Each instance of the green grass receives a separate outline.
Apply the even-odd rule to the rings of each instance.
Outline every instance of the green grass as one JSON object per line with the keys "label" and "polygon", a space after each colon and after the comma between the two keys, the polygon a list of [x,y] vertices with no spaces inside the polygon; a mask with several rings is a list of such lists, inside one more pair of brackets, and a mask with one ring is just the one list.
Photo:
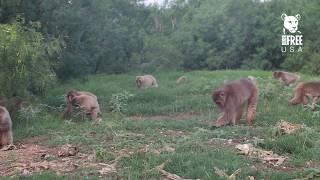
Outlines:
{"label": "green grass", "polygon": [[[158,79],[159,88],[137,89],[135,85],[135,74],[109,75],[102,74],[89,77],[88,81],[84,83],[79,80],[71,80],[67,83],[58,85],[49,90],[47,95],[39,101],[43,105],[33,104],[42,112],[27,114],[14,120],[14,135],[16,140],[22,142],[27,138],[42,135],[48,136],[49,140],[40,143],[54,147],[69,143],[78,146],[83,153],[96,151],[96,161],[107,163],[115,158],[114,152],[123,149],[127,149],[136,152],[145,145],[157,149],[167,145],[176,149],[175,153],[162,153],[158,155],[150,153],[143,154],[135,153],[131,156],[122,159],[119,164],[117,175],[125,179],[159,179],[162,175],[154,168],[167,160],[171,161],[164,167],[167,171],[186,178],[215,179],[219,178],[214,172],[214,167],[225,170],[228,175],[241,168],[240,179],[244,179],[249,175],[254,176],[258,179],[291,179],[299,177],[304,177],[311,172],[304,164],[311,160],[315,162],[312,172],[320,169],[320,139],[320,119],[311,111],[304,111],[302,106],[289,106],[288,101],[292,96],[292,88],[283,86],[271,78],[272,73],[264,71],[195,71],[186,73],[181,72],[157,73],[153,75]],[[257,77],[260,90],[260,97],[256,116],[253,127],[246,126],[243,119],[239,125],[222,127],[218,129],[210,129],[207,124],[218,117],[219,112],[211,99],[210,93],[225,81],[238,79],[249,75]],[[259,147],[289,156],[286,166],[290,166],[291,170],[287,171],[264,165],[257,160],[243,156],[237,154],[233,147],[213,144],[209,143],[211,138],[236,139],[257,137],[265,141],[257,143]],[[64,105],[64,94],[71,89],[90,91],[97,95],[103,112],[103,122],[98,125],[87,119],[76,116],[71,120],[66,121],[61,118]],[[309,128],[293,134],[281,136],[274,136],[274,127],[281,119],[296,123],[303,123]],[[110,99],[112,95],[124,91],[134,95],[128,99],[126,110],[122,115],[110,113]],[[63,178],[70,176],[74,178],[84,174],[93,179],[98,177],[97,170],[85,168],[72,174],[64,174]],[[49,172],[42,174],[36,174],[28,178],[39,179],[55,179],[61,176]],[[179,119],[162,120],[165,116],[191,112],[195,114],[187,118]],[[189,79],[186,83],[176,86],[175,81],[180,75],[185,75]],[[131,116],[151,116],[140,120],[132,120]],[[316,79],[318,78],[302,75],[302,79]],[[184,135],[176,135],[168,133],[181,131]],[[95,132],[95,136],[89,136],[90,132]],[[157,120],[152,118],[152,116],[158,116]]]}

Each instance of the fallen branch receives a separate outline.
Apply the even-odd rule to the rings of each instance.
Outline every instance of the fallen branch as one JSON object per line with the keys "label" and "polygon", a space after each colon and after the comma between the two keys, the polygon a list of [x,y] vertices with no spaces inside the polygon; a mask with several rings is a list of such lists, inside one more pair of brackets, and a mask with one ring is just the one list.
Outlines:
{"label": "fallen branch", "polygon": [[288,158],[284,156],[279,156],[279,155],[274,153],[271,151],[267,151],[253,147],[253,145],[251,144],[237,144],[235,148],[239,150],[239,154],[251,156],[255,156],[259,158],[266,164],[270,164],[274,166],[279,166]]}
{"label": "fallen branch", "polygon": [[6,146],[2,148],[1,147],[1,151],[7,151],[12,150],[16,150],[17,148],[15,145],[11,144],[10,144]]}
{"label": "fallen branch", "polygon": [[122,158],[126,157],[130,157],[130,152],[120,151],[120,155],[117,157],[112,161],[111,160],[112,164],[99,163],[99,165],[102,165],[106,167],[104,167],[98,172],[102,175],[112,174],[110,173],[116,173],[117,171],[116,167],[118,163]]}
{"label": "fallen branch", "polygon": [[238,169],[230,175],[230,176],[225,173],[224,171],[219,169],[220,168],[214,167],[215,171],[215,173],[220,177],[224,177],[228,179],[226,180],[236,180],[236,176],[240,174],[241,170],[242,169]]}
{"label": "fallen branch", "polygon": [[166,161],[160,165],[155,168],[166,178],[164,179],[171,180],[187,180],[189,179],[185,179],[175,174],[170,173],[164,170],[165,163],[166,164],[170,162],[168,159],[167,161]]}
{"label": "fallen branch", "polygon": [[288,121],[281,120],[276,126],[276,131],[277,131],[276,133],[281,135],[284,134],[290,134],[300,129],[304,128],[304,125],[302,124],[295,124],[287,122]]}

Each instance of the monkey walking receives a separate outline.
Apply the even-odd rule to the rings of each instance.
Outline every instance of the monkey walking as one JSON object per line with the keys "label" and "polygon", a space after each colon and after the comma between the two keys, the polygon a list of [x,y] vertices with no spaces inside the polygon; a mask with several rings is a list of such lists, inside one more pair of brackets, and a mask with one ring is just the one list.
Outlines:
{"label": "monkey walking", "polygon": [[312,104],[311,105],[312,109],[316,108],[315,107],[315,104],[319,101],[320,93],[320,81],[311,81],[309,82],[305,82],[299,83],[296,87],[294,91],[294,96],[289,102],[289,104],[294,105],[300,104],[301,103],[306,106],[309,102],[310,100]]}
{"label": "monkey walking", "polygon": [[273,77],[283,83],[288,86],[295,83],[300,80],[300,76],[296,74],[288,72],[282,71],[274,71],[273,73]]}
{"label": "monkey walking", "polygon": [[211,126],[219,127],[230,123],[235,124],[239,122],[242,116],[245,103],[248,103],[247,108],[247,116],[246,120],[248,125],[252,125],[253,120],[256,114],[256,109],[258,102],[259,90],[256,84],[256,80],[251,77],[246,78],[230,82],[223,85],[219,88],[213,92],[212,97],[213,101],[217,104],[218,108],[221,110],[222,114],[217,121],[210,123]]}
{"label": "monkey walking", "polygon": [[79,106],[83,109],[85,110],[86,114],[90,116],[92,118],[90,119],[96,120],[99,114],[101,115],[100,107],[96,96],[93,94],[89,92],[82,91],[78,91],[72,90],[67,93],[66,99],[67,107],[63,116],[65,118],[69,118],[72,112],[73,105],[74,106]]}

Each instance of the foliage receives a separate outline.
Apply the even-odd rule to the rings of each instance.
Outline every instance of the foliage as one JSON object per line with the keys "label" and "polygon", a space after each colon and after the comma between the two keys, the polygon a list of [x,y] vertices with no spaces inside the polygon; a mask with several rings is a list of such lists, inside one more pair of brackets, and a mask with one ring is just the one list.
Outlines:
{"label": "foliage", "polygon": [[50,55],[60,51],[60,46],[57,44],[49,42],[49,43],[44,42],[43,37],[40,33],[36,32],[35,29],[23,27],[18,23],[11,24],[13,25],[0,24],[0,46],[1,50],[0,52],[1,62],[0,71],[0,79],[1,95],[8,97],[19,95],[22,96],[28,94],[28,93],[39,94],[43,93],[49,86],[55,78],[55,74],[51,69],[51,65],[52,65],[48,59]]}
{"label": "foliage", "polygon": [[[50,63],[48,67],[56,73],[59,79],[65,80],[71,77],[79,77],[95,73],[122,73],[131,71],[152,72],[159,70],[189,69],[208,69],[212,70],[241,68],[246,69],[261,69],[266,70],[283,68],[292,71],[301,71],[307,73],[316,74],[320,73],[316,66],[318,59],[320,41],[317,35],[319,30],[318,21],[320,17],[319,9],[320,3],[316,0],[311,0],[306,3],[296,0],[290,1],[272,0],[268,1],[244,0],[239,1],[229,0],[195,0],[185,1],[181,0],[167,1],[163,7],[145,6],[141,5],[141,1],[129,0],[80,0],[76,1],[56,0],[33,1],[3,0],[0,4],[1,10],[0,23],[10,24],[18,17],[23,17],[25,21],[22,26],[30,28],[36,23],[45,43],[57,40],[56,46],[63,41],[63,47],[57,57],[59,63]],[[280,15],[284,12],[288,14],[301,14],[301,19],[299,27],[303,33],[303,53],[282,53],[280,49],[280,38],[282,31],[282,22]]]}
{"label": "foliage", "polygon": [[278,81],[271,77],[267,78],[269,79],[264,79],[260,78],[258,79],[260,91],[259,90],[260,95],[258,95],[264,99],[270,100],[277,99],[284,99],[282,100],[289,99],[292,95],[292,87],[286,86],[282,83]]}
{"label": "foliage", "polygon": [[121,114],[127,111],[127,107],[129,98],[133,97],[134,95],[127,92],[128,91],[124,91],[121,93],[113,94],[111,95],[110,104],[111,111],[114,113],[119,113]]}
{"label": "foliage", "polygon": [[20,121],[24,121],[28,122],[33,121],[31,120],[37,118],[41,115],[40,114],[43,110],[39,106],[29,105],[30,106],[23,107],[19,110],[19,114],[18,118]]}

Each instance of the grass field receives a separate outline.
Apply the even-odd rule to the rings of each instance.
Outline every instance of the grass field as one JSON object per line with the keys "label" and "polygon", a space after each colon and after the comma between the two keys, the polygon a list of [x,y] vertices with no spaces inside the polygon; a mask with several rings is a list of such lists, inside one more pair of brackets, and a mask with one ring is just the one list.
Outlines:
{"label": "grass field", "polygon": [[[73,80],[67,83],[51,88],[44,98],[27,107],[29,113],[22,113],[14,122],[14,136],[17,142],[23,143],[29,139],[37,137],[46,137],[33,143],[52,148],[59,147],[65,144],[71,144],[79,148],[81,153],[94,154],[93,162],[109,164],[123,152],[128,154],[120,159],[116,166],[116,171],[102,176],[98,169],[85,166],[81,166],[68,173],[57,173],[48,169],[26,177],[32,179],[80,178],[88,178],[93,179],[101,177],[108,179],[159,179],[163,177],[156,167],[165,162],[164,170],[185,178],[196,179],[226,179],[214,173],[214,166],[224,171],[229,175],[240,168],[238,179],[245,179],[249,176],[253,176],[257,179],[290,179],[308,177],[315,177],[320,171],[320,114],[316,111],[304,110],[302,106],[289,106],[288,101],[292,96],[292,88],[283,86],[278,82],[272,79],[272,73],[263,71],[195,71],[191,72],[170,72],[153,74],[158,80],[159,88],[137,89],[135,85],[135,74],[111,75],[100,75],[90,76],[88,81]],[[260,97],[256,117],[252,127],[247,126],[243,119],[239,125],[233,126],[227,126],[216,129],[210,129],[207,124],[218,117],[219,112],[211,99],[210,93],[226,80],[232,80],[249,75],[256,77],[260,88]],[[84,90],[92,92],[98,96],[103,113],[102,122],[98,125],[88,119],[83,119],[81,115],[76,115],[72,120],[64,120],[60,117],[64,107],[64,94],[71,89]],[[225,142],[238,142],[242,143],[251,142],[257,147],[289,157],[283,164],[277,167],[264,164],[259,159],[237,154],[234,144]],[[276,124],[282,119],[294,123],[303,123],[307,127],[294,133],[280,136],[274,134]],[[180,85],[175,85],[175,80],[182,75],[186,75],[189,81]],[[318,78],[302,75],[302,79],[308,80]],[[165,151],[163,147],[170,147],[175,151]]]}

